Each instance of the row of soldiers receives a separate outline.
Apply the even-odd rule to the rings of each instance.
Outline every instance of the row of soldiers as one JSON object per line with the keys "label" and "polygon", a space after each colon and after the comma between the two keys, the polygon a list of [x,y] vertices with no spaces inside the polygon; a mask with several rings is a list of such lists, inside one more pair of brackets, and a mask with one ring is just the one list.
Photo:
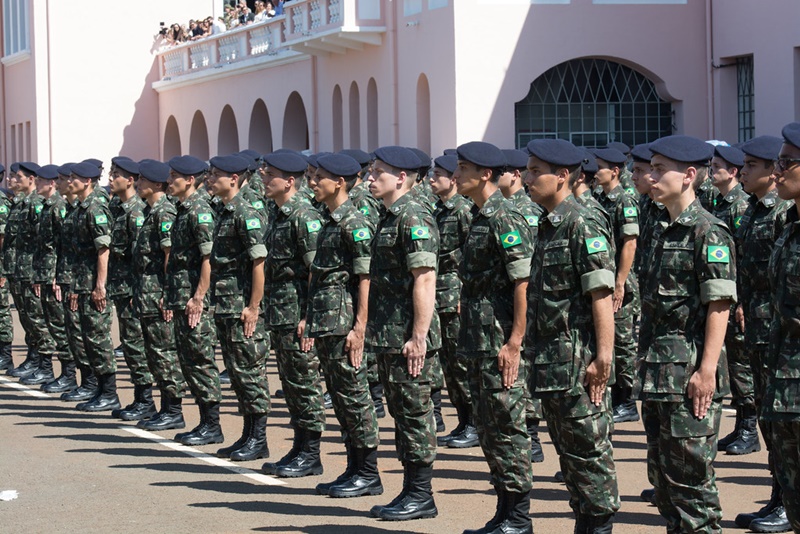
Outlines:
{"label": "row of soldiers", "polygon": [[[533,140],[524,151],[503,151],[485,142],[468,143],[434,160],[417,150],[394,146],[306,157],[284,149],[259,158],[248,152],[202,161],[185,155],[165,163],[114,158],[110,174],[111,199],[96,184],[101,172],[97,162],[39,167],[27,161],[12,168],[8,183],[15,193],[5,230],[3,268],[26,334],[28,359],[10,372],[89,411],[105,411],[152,431],[184,427],[181,402],[187,385],[201,410],[200,426],[175,438],[188,446],[221,443],[219,376],[212,354],[218,338],[244,422],[241,438],[217,454],[238,461],[267,457],[266,420],[271,405],[264,372],[268,348],[274,349],[295,435],[291,451],[263,471],[285,477],[322,474],[318,442],[325,425],[321,380],[329,390],[349,461],[344,474],[316,489],[334,498],[383,493],[377,462],[376,383],[382,384],[396,428],[396,449],[404,468],[403,491],[387,505],[372,508],[373,517],[401,520],[436,516],[431,482],[437,445],[482,446],[498,498],[495,516],[479,532],[530,532],[531,462],[542,461],[536,428],[543,415],[559,456],[579,532],[610,532],[619,501],[610,437],[614,423],[639,420],[635,399],[642,399],[653,498],[672,531],[718,531],[721,513],[711,464],[718,446],[735,455],[758,451],[756,406],[762,407],[762,431],[776,466],[772,500],[764,509],[736,520],[751,528],[796,526],[797,495],[791,473],[797,459],[785,453],[787,428],[766,421],[797,419],[790,380],[768,404],[770,319],[777,302],[766,284],[766,263],[794,207],[778,198],[776,183],[796,166],[797,125],[789,125],[781,138],[759,137],[741,147],[713,146],[693,138],[675,135],[631,150],[633,174],[626,178],[627,147],[612,146],[588,152],[561,140]],[[108,297],[117,311],[123,351],[134,384],[135,402],[122,409],[117,396]],[[458,414],[459,427],[437,440],[436,408],[444,384]],[[736,430],[718,445],[717,432],[729,375],[737,408]],[[783,357],[778,379],[793,379],[791,358]],[[152,383],[161,391],[161,410],[155,412]],[[53,377],[52,358],[61,360],[62,376]]]}

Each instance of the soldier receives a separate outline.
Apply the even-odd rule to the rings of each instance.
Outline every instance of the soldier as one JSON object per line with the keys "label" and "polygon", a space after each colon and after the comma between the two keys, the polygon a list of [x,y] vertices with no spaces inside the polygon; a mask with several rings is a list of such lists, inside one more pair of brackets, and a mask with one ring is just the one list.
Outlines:
{"label": "soldier", "polygon": [[573,199],[569,185],[570,179],[579,173],[586,153],[564,140],[535,140],[526,145],[530,155],[526,182],[532,199],[544,207],[530,273],[525,357],[532,362],[529,382],[531,393],[541,401],[548,428],[560,455],[564,479],[570,494],[570,505],[576,516],[575,533],[591,533],[611,532],[614,515],[620,506],[610,435],[611,415],[604,397],[611,378],[614,322],[612,292],[615,285],[615,269],[606,229],[598,223],[598,218]]}
{"label": "soldier", "polygon": [[133,248],[140,229],[144,223],[143,212],[145,205],[136,192],[135,183],[139,175],[139,164],[125,157],[117,157],[112,159],[109,184],[113,198],[109,205],[113,220],[112,242],[110,248],[108,294],[115,307],[122,353],[130,373],[130,379],[134,387],[134,395],[133,402],[120,410],[111,412],[113,416],[129,422],[152,418],[156,412],[152,396],[153,375],[150,371],[145,353],[141,322],[133,304],[133,291],[137,286]]}
{"label": "soldier", "polygon": [[640,234],[637,240],[637,252],[634,265],[634,271],[637,277],[643,276],[643,272],[651,257],[650,251],[654,245],[653,234],[660,214],[664,209],[663,204],[654,202],[651,197],[650,162],[652,155],[646,143],[634,146],[631,151],[632,163],[632,179],[639,197],[638,205]]}
{"label": "soldier", "polygon": [[775,164],[775,181],[780,199],[795,202],[787,214],[785,227],[772,252],[769,265],[769,274],[772,297],[773,315],[770,331],[770,341],[765,368],[769,370],[766,389],[763,399],[761,417],[770,422],[772,452],[778,480],[783,491],[783,503],[785,507],[782,514],[776,509],[771,515],[773,519],[782,519],[787,522],[766,522],[766,518],[751,523],[751,529],[760,532],[777,532],[791,529],[800,533],[800,489],[798,482],[800,459],[798,440],[800,433],[800,375],[797,371],[800,358],[800,338],[797,306],[800,301],[800,287],[796,282],[800,267],[800,224],[800,166],[800,123],[793,122],[782,129],[784,141]]}
{"label": "soldier", "polygon": [[266,359],[269,349],[261,308],[264,291],[264,262],[267,252],[264,244],[265,230],[257,212],[239,192],[239,176],[248,169],[248,162],[239,156],[213,157],[208,179],[213,194],[221,199],[224,205],[214,230],[213,243],[210,260],[211,269],[212,304],[215,310],[215,323],[225,365],[230,375],[232,386],[237,397],[239,411],[244,417],[242,436],[234,443],[217,451],[218,456],[237,461],[249,461],[269,456],[266,435],[266,425],[270,407],[270,399],[266,376]]}
{"label": "soldier", "polygon": [[610,142],[604,148],[617,150],[624,155],[626,159],[621,165],[619,179],[622,186],[626,193],[631,196],[635,196],[636,192],[635,185],[632,177],[632,173],[629,169],[629,164],[631,160],[631,147],[624,143],[620,142]]}
{"label": "soldier", "polygon": [[[98,381],[97,391],[89,401],[77,404],[76,409],[84,411],[110,411],[121,407],[116,391],[116,366],[111,339],[111,312],[106,295],[106,285],[108,272],[109,246],[111,242],[110,212],[104,199],[97,191],[97,180],[100,175],[100,169],[89,163],[80,163],[72,166],[69,182],[69,192],[77,197],[78,204],[70,227],[73,231],[71,253],[74,263],[72,268],[68,299],[71,311],[79,314],[81,335],[87,359]],[[65,398],[75,398],[68,393]]]}
{"label": "soldier", "polygon": [[507,167],[506,157],[500,149],[488,143],[470,142],[457,148],[458,165],[453,175],[459,193],[475,202],[476,209],[464,247],[459,273],[463,285],[460,298],[461,318],[457,352],[458,358],[466,360],[472,408],[481,447],[490,469],[491,482],[497,493],[496,514],[479,532],[510,530],[516,532],[533,532],[529,515],[532,480],[530,458],[531,442],[526,430],[526,367],[520,364],[520,354],[525,327],[526,300],[532,245],[529,224],[513,204],[505,199],[497,184]]}
{"label": "soldier", "polygon": [[295,154],[284,153],[265,156],[261,173],[266,196],[276,204],[277,209],[266,235],[267,257],[266,262],[265,307],[266,323],[281,371],[280,376],[294,434],[293,448],[277,463],[265,463],[265,472],[282,477],[296,477],[322,474],[323,468],[320,459],[320,439],[325,423],[320,372],[320,361],[311,343],[301,344],[301,339],[306,328],[309,270],[317,249],[317,240],[323,225],[321,215],[296,188],[306,169],[303,158]]}
{"label": "soldier", "polygon": [[[12,347],[13,339],[13,322],[10,309],[9,298],[9,284],[4,272],[2,265],[2,258],[0,258],[0,371],[5,371],[13,369]],[[11,203],[5,191],[0,196],[0,251],[2,251],[9,211]],[[0,180],[1,182],[5,174],[5,167],[0,163]]]}
{"label": "soldier", "polygon": [[[736,235],[737,250],[738,288],[740,292],[740,303],[736,309],[735,319],[744,333],[745,349],[748,353],[753,374],[754,398],[757,410],[764,410],[762,401],[771,371],[768,367],[767,351],[770,339],[770,323],[773,318],[773,305],[767,276],[770,255],[776,242],[783,232],[792,202],[779,198],[775,183],[775,161],[783,144],[783,139],[771,136],[759,136],[742,145],[741,149],[745,154],[741,177],[741,182],[745,191],[751,195],[748,206]],[[790,528],[782,501],[781,486],[778,482],[774,457],[771,453],[768,457],[772,480],[772,492],[769,502],[757,512],[739,514],[734,521],[741,529],[762,523],[768,528]],[[742,410],[740,432],[756,434],[756,412]],[[758,420],[767,449],[771,451],[780,444],[771,442],[770,419],[762,418]]]}
{"label": "soldier", "polygon": [[177,353],[174,329],[172,324],[173,312],[165,303],[165,293],[167,264],[172,246],[171,231],[175,219],[176,209],[166,196],[167,185],[170,169],[168,165],[154,160],[145,159],[139,162],[139,177],[136,183],[137,192],[146,205],[143,211],[144,218],[133,247],[136,277],[136,287],[134,291],[134,306],[141,323],[145,353],[150,370],[161,393],[161,406],[159,411],[148,419],[139,420],[137,427],[147,430],[180,429],[186,427],[182,412],[182,400],[185,384]]}
{"label": "soldier", "polygon": [[220,408],[221,394],[218,369],[215,362],[214,339],[214,327],[209,310],[210,256],[213,244],[214,213],[206,199],[199,191],[208,168],[204,162],[191,156],[179,156],[169,160],[168,192],[176,201],[177,214],[170,232],[171,246],[167,266],[165,305],[172,313],[177,352],[183,375],[200,410],[200,424],[189,432],[176,434],[175,439],[188,446],[222,443],[224,438],[220,424]]}
{"label": "soldier", "polygon": [[462,257],[462,249],[467,237],[472,218],[473,203],[467,198],[457,193],[457,186],[453,176],[457,166],[457,155],[439,157],[434,160],[434,169],[430,181],[431,191],[439,197],[434,214],[440,236],[436,291],[436,310],[441,323],[442,346],[439,354],[450,401],[456,409],[458,424],[448,435],[437,437],[437,445],[458,448],[479,446],[476,424],[473,418],[467,361],[457,354],[460,319],[459,311],[460,307],[461,282],[458,273]]}
{"label": "soldier", "polygon": [[370,190],[374,197],[382,201],[387,211],[377,227],[372,245],[368,318],[365,344],[376,353],[379,371],[386,395],[389,411],[395,421],[396,450],[404,468],[404,489],[389,505],[372,507],[371,514],[384,520],[402,520],[435,517],[438,513],[433,496],[431,482],[436,451],[436,433],[431,396],[431,386],[435,353],[441,346],[439,321],[434,308],[439,237],[434,218],[408,195],[413,186],[420,163],[418,157],[411,151],[402,147],[388,146],[375,150],[376,158],[370,178]]}
{"label": "soldier", "polygon": [[596,159],[592,153],[584,149],[584,160],[581,164],[580,172],[571,174],[569,184],[571,192],[577,203],[586,208],[590,213],[592,218],[601,228],[605,230],[603,235],[609,240],[609,244],[613,246],[613,233],[611,229],[612,225],[611,217],[604,207],[600,203],[592,194],[591,188],[595,183],[595,175],[599,169]]}
{"label": "soldier", "polygon": [[668,531],[720,532],[721,510],[713,465],[721,413],[721,399],[729,392],[723,346],[730,307],[737,297],[732,239],[724,224],[701,207],[693,187],[699,167],[705,166],[713,154],[713,148],[699,139],[676,135],[662,138],[649,146],[653,154],[651,178],[653,199],[666,205],[667,224],[660,232],[653,250],[653,258],[643,280],[643,293],[639,375],[642,391],[644,425],[648,443],[648,476],[655,489],[655,502],[666,521]]}

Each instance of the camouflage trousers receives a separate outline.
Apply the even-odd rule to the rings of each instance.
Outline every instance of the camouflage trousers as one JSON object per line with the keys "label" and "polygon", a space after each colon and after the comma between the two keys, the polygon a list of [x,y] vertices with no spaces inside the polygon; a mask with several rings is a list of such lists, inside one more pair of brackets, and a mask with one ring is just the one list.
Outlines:
{"label": "camouflage trousers", "polygon": [[744,345],[744,336],[734,322],[729,322],[725,339],[725,343],[733,404],[737,406],[754,406],[754,378],[749,356]]}
{"label": "camouflage trousers", "polygon": [[376,354],[372,351],[368,351],[365,349],[363,353],[363,359],[366,364],[367,368],[367,380],[370,385],[380,383],[380,377],[378,371],[378,367]]}
{"label": "camouflage trousers", "polygon": [[770,369],[765,365],[767,361],[767,347],[763,346],[756,346],[745,350],[746,357],[749,358],[751,373],[752,371],[754,400],[759,416],[759,427],[766,446],[767,450],[773,451],[771,421],[761,418],[762,403],[770,373]]}
{"label": "camouflage trousers", "polygon": [[118,324],[120,341],[124,358],[131,374],[131,383],[135,385],[151,385],[154,379],[149,367],[145,353],[141,321],[136,313],[130,297],[123,297],[114,300]]}
{"label": "camouflage trousers", "polygon": [[499,369],[496,355],[486,356],[484,352],[480,356],[459,354],[459,357],[464,358],[467,364],[473,419],[477,429],[482,450],[489,466],[492,485],[496,488],[515,493],[528,493],[532,487],[532,475],[530,457],[531,442],[526,427],[526,407],[527,381],[526,366],[521,364],[517,381],[510,389],[504,389],[502,382],[502,373]]}
{"label": "camouflage trousers", "polygon": [[800,421],[771,421],[772,440],[776,445],[774,452],[777,479],[783,491],[783,503],[794,532],[800,532]]}
{"label": "camouflage trousers", "polygon": [[145,353],[149,369],[153,376],[155,382],[160,390],[167,393],[171,398],[183,398],[186,384],[183,375],[178,357],[173,324],[164,320],[161,315],[140,317]]}
{"label": "camouflage trousers", "polygon": [[[292,424],[300,428],[317,432],[325,431],[325,414],[323,402],[322,380],[320,374],[320,361],[314,348],[307,352],[301,350],[296,328],[282,329],[276,328],[270,332],[271,343],[281,370],[281,382],[284,390],[286,403],[291,417]],[[335,391],[331,391],[332,398]]]}
{"label": "camouflage trousers", "polygon": [[41,300],[34,293],[30,281],[15,282],[11,292],[22,326],[26,333],[26,344],[43,354],[54,354],[55,350],[54,345],[49,342],[50,336],[45,320]]}
{"label": "camouflage trousers", "polygon": [[270,410],[270,397],[266,375],[266,361],[269,350],[269,341],[266,337],[263,317],[259,318],[253,336],[247,339],[244,335],[243,324],[239,318],[234,316],[215,316],[215,323],[218,337],[221,347],[224,364],[231,380],[231,385],[237,397],[239,414],[268,414]]}
{"label": "camouflage trousers", "polygon": [[64,310],[65,324],[65,330],[67,338],[69,350],[76,364],[85,367],[90,367],[89,361],[85,347],[81,327],[79,310],[72,311],[69,306],[69,302],[67,296],[69,293],[69,287],[62,284],[62,305]]}
{"label": "camouflage trousers", "polygon": [[450,401],[456,409],[458,413],[466,415],[470,413],[472,409],[469,385],[468,362],[465,357],[457,355],[458,343],[458,335],[460,327],[460,315],[456,313],[439,313],[442,337],[442,346],[439,352],[439,358],[443,369],[443,373]]}
{"label": "camouflage trousers", "polygon": [[343,433],[349,438],[351,445],[357,448],[376,448],[379,444],[379,434],[377,416],[370,395],[367,377],[367,365],[364,359],[358,368],[353,367],[345,350],[345,336],[327,336],[315,339],[318,357],[324,371],[325,382],[332,399],[334,411]]}
{"label": "camouflage trousers", "polygon": [[68,342],[66,330],[64,308],[61,302],[57,301],[51,284],[41,284],[41,295],[40,299],[45,323],[49,331],[49,335],[45,342],[39,347],[39,352],[43,354],[51,354],[57,356],[61,363],[68,363],[73,361]]}
{"label": "camouflage trousers", "polygon": [[722,533],[720,522],[722,515],[713,463],[717,453],[717,443],[721,412],[721,401],[713,401],[705,417],[700,421],[692,415],[692,401],[688,399],[683,402],[667,402],[645,401],[642,407],[643,421],[647,439],[648,478],[655,488],[655,501],[661,515],[667,520],[667,532],[691,532]]}
{"label": "camouflage trousers", "polygon": [[435,352],[429,352],[426,356],[422,371],[417,377],[412,377],[407,370],[407,359],[400,353],[385,353],[377,351],[378,368],[386,397],[386,402],[389,412],[395,421],[395,437],[396,451],[401,462],[427,466],[432,465],[436,456],[436,427],[433,416],[433,404],[431,398],[431,375],[433,371]]}
{"label": "camouflage trousers", "polygon": [[205,404],[221,402],[221,393],[218,368],[215,359],[214,341],[215,337],[214,333],[215,329],[211,315],[205,309],[201,316],[200,321],[194,328],[190,328],[187,315],[183,309],[175,309],[173,313],[173,326],[178,358],[184,379],[196,401]]}
{"label": "camouflage trousers", "polygon": [[7,279],[1,288],[0,286],[0,343],[7,344],[13,342],[13,321],[11,313],[10,300],[10,294],[9,287],[10,283]]}
{"label": "camouflage trousers", "polygon": [[[80,316],[80,325],[85,352],[89,363],[96,375],[104,375],[116,373],[117,368],[113,353],[113,345],[111,335],[112,314],[110,305],[107,305],[103,311],[98,311],[93,302],[90,293],[78,294],[78,312]],[[80,359],[76,359],[80,364]]]}
{"label": "camouflage trousers", "polygon": [[615,315],[614,364],[614,383],[617,388],[634,388],[636,375],[635,364],[638,348],[635,332],[636,315],[634,313],[634,303],[626,303]]}

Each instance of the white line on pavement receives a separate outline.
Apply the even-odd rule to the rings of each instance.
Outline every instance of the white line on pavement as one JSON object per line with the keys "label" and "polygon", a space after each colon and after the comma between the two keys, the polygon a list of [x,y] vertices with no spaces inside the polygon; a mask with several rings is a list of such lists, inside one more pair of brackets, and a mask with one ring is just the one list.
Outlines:
{"label": "white line on pavement", "polygon": [[211,465],[223,468],[265,485],[287,485],[282,481],[235,465],[229,461],[215,457],[193,448],[165,439],[158,435],[141,429],[124,426],[120,426],[119,428],[136,436],[142,438],[152,441],[170,449],[186,454]]}
{"label": "white line on pavement", "polygon": [[52,398],[52,397],[40,391],[32,389],[3,377],[0,377],[0,383],[2,383],[9,387],[19,390],[31,396],[38,398]]}

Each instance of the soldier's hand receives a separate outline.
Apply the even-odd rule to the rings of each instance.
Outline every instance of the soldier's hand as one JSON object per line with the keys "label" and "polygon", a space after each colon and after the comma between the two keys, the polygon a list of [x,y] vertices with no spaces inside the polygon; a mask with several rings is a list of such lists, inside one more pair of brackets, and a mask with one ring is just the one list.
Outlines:
{"label": "soldier's hand", "polygon": [[198,325],[202,316],[203,308],[203,300],[192,297],[188,302],[185,311],[187,317],[189,328],[194,329]]}
{"label": "soldier's hand", "polygon": [[239,319],[243,322],[243,326],[244,336],[248,338],[252,337],[255,331],[256,324],[258,319],[259,311],[257,308],[252,308],[248,306],[242,312]]}
{"label": "soldier's hand", "polygon": [[364,337],[365,333],[363,328],[353,328],[347,335],[345,343],[345,351],[348,352],[351,365],[355,368],[359,368],[362,362],[363,358]]}
{"label": "soldier's hand", "polygon": [[583,386],[588,387],[590,401],[598,407],[602,404],[608,381],[610,377],[611,362],[600,358],[595,358],[587,367],[586,374]]}
{"label": "soldier's hand", "polygon": [[625,286],[624,282],[616,282],[615,289],[613,295],[612,294],[613,312],[616,313],[621,308],[623,303],[625,292]]}
{"label": "soldier's hand", "polygon": [[96,309],[101,312],[105,310],[107,302],[106,301],[106,291],[104,286],[96,286],[91,295],[94,304]]}
{"label": "soldier's hand", "polygon": [[745,329],[745,321],[744,317],[743,308],[741,304],[736,306],[735,313],[735,321],[739,326],[742,333],[744,333]]}
{"label": "soldier's hand", "polygon": [[700,419],[704,418],[711,404],[716,385],[716,372],[706,372],[701,366],[693,374],[690,379],[687,392],[689,397],[693,400],[693,412],[694,416]]}
{"label": "soldier's hand", "polygon": [[413,377],[417,377],[423,369],[427,347],[426,338],[418,339],[413,337],[403,345],[402,353],[407,359],[407,369],[409,374]]}
{"label": "soldier's hand", "polygon": [[37,283],[33,283],[35,284],[32,284],[32,288],[35,295],[39,298],[41,298],[41,284]]}
{"label": "soldier's hand", "polygon": [[514,384],[518,377],[520,358],[520,348],[505,344],[498,353],[498,367],[502,374],[503,384],[503,388],[510,389]]}
{"label": "soldier's hand", "polygon": [[69,294],[68,298],[69,300],[69,307],[72,312],[76,312],[78,309],[78,295],[76,294]]}
{"label": "soldier's hand", "polygon": [[313,348],[314,342],[313,338],[304,337],[305,332],[306,328],[306,320],[304,317],[298,324],[297,331],[297,335],[300,340],[300,347],[303,352],[308,352]]}
{"label": "soldier's hand", "polygon": [[53,291],[55,298],[57,302],[62,302],[62,294],[60,285],[54,282],[53,285]]}

